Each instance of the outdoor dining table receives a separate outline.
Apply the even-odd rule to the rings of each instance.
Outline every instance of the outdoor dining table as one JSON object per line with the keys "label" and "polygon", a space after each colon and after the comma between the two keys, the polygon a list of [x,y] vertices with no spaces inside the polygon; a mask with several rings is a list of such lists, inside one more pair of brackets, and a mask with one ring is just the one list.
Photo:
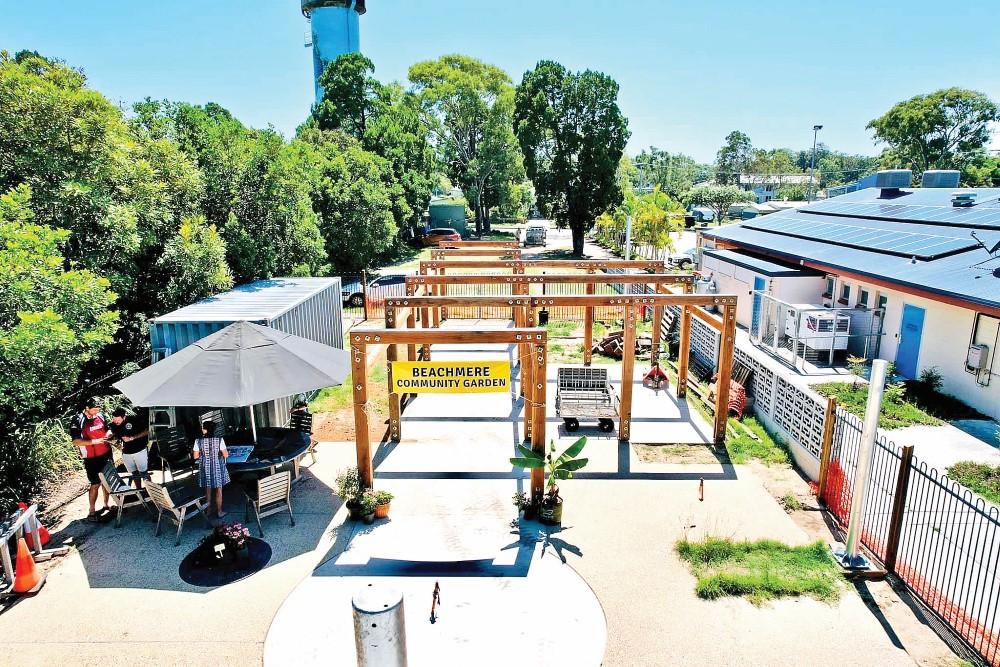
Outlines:
{"label": "outdoor dining table", "polygon": [[256,443],[242,442],[232,436],[226,436],[227,445],[232,446],[248,445],[252,444],[254,448],[247,460],[240,462],[227,462],[227,468],[231,475],[249,477],[258,476],[265,471],[273,475],[279,465],[292,461],[294,469],[294,479],[299,479],[299,462],[310,446],[310,435],[297,430],[275,427],[258,429]]}

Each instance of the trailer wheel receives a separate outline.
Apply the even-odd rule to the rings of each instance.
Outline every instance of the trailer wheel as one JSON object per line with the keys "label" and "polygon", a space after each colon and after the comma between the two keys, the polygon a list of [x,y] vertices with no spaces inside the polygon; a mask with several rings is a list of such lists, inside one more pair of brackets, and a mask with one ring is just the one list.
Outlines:
{"label": "trailer wheel", "polygon": [[599,419],[599,427],[602,432],[612,432],[614,429],[614,423],[612,419]]}
{"label": "trailer wheel", "polygon": [[575,418],[565,418],[564,423],[565,427],[568,432],[576,432],[579,428],[579,421]]}

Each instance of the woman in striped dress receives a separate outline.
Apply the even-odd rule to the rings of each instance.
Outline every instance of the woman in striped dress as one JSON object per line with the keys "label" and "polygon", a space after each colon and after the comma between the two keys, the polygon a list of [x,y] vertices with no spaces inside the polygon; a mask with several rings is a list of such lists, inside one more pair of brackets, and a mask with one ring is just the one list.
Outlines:
{"label": "woman in striped dress", "polygon": [[228,514],[222,510],[222,487],[230,481],[225,461],[228,456],[228,452],[223,437],[215,437],[216,423],[207,420],[203,425],[203,437],[195,440],[193,452],[194,458],[199,461],[199,483],[205,490],[208,507],[207,514],[211,516],[213,503],[216,509],[215,514],[219,519]]}

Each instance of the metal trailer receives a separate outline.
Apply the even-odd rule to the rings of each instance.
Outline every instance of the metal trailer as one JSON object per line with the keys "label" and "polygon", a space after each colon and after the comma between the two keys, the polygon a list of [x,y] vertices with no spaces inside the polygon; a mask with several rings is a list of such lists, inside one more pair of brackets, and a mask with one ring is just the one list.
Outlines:
{"label": "metal trailer", "polygon": [[[155,362],[237,321],[249,321],[344,350],[341,281],[338,277],[325,278],[276,278],[258,281],[200,301],[154,319],[150,327],[152,354],[151,362]],[[259,426],[282,426],[295,397],[290,396],[254,407],[254,418]],[[150,410],[151,432],[180,425],[178,411],[191,420],[205,411],[194,408],[155,408]],[[240,419],[239,414],[228,415],[227,421]]]}
{"label": "metal trailer", "polygon": [[600,428],[604,433],[614,431],[614,419],[618,417],[620,400],[608,379],[606,368],[581,367],[559,367],[557,374],[556,412],[564,420],[566,431],[573,432],[579,430],[579,420],[597,421]]}

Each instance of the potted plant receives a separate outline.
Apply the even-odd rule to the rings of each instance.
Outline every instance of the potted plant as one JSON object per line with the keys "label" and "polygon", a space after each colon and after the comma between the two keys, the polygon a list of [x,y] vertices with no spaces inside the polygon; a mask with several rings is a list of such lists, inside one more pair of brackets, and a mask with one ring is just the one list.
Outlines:
{"label": "potted plant", "polygon": [[351,466],[340,471],[335,479],[336,495],[343,499],[347,506],[351,520],[361,519],[361,497],[362,493],[359,473],[358,468]]}
{"label": "potted plant", "polygon": [[244,565],[249,562],[249,552],[250,534],[248,529],[239,523],[230,523],[216,526],[210,533],[201,540],[198,549],[199,554],[196,559],[196,563],[203,567],[218,565],[237,566]]}
{"label": "potted plant", "polygon": [[513,495],[512,500],[515,507],[518,511],[520,518],[531,519],[535,517],[535,507],[531,500],[524,492],[518,491]]}
{"label": "potted plant", "polygon": [[376,509],[378,504],[377,499],[377,494],[374,490],[368,489],[361,494],[359,499],[360,507],[360,513],[362,518],[366,524],[371,524],[374,522]]}
{"label": "potted plant", "polygon": [[384,490],[379,490],[375,492],[376,509],[375,507],[375,518],[386,518],[388,515],[390,507],[390,503],[394,496],[392,493]]}
{"label": "potted plant", "polygon": [[547,489],[538,506],[538,516],[543,523],[556,524],[561,523],[563,499],[559,495],[559,489],[555,481],[570,479],[573,473],[587,465],[589,458],[577,458],[586,443],[585,435],[568,447],[560,456],[556,457],[554,441],[550,441],[549,453],[543,455],[519,444],[517,449],[523,456],[511,458],[511,463],[517,467],[529,469],[544,468],[547,472]]}
{"label": "potted plant", "polygon": [[228,548],[233,551],[237,565],[245,565],[249,563],[249,555],[250,533],[248,528],[239,523],[222,524],[216,529],[222,536]]}

